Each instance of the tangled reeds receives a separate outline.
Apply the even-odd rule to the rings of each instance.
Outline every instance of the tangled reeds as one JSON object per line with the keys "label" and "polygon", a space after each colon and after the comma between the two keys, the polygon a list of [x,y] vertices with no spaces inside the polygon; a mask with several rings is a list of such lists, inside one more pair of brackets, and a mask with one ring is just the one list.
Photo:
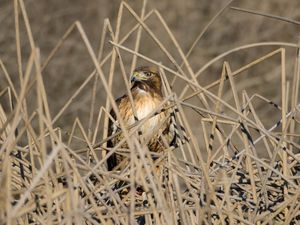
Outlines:
{"label": "tangled reeds", "polygon": [[[23,0],[14,0],[17,55],[20,88],[16,86],[0,57],[1,76],[6,80],[5,88],[0,90],[0,169],[0,218],[1,224],[187,224],[271,224],[275,223],[296,224],[300,222],[300,153],[300,116],[299,94],[300,62],[299,43],[261,42],[237,47],[217,56],[195,72],[189,62],[189,56],[195,45],[185,54],[158,10],[146,11],[146,0],[143,5],[140,16],[125,2],[121,2],[115,31],[109,21],[105,19],[99,50],[94,50],[80,22],[72,24],[45,60],[41,60],[39,49],[35,44]],[[130,149],[107,148],[107,127],[110,109],[114,104],[113,79],[123,79],[127,85],[128,73],[125,69],[122,52],[132,56],[131,71],[139,60],[159,66],[163,77],[165,97],[176,111],[176,121],[189,140],[175,148],[169,147],[162,153],[156,153],[154,161],[151,153],[136,134],[138,129],[122,129],[127,135],[123,141],[130,142]],[[51,107],[48,103],[43,74],[48,65],[73,32],[79,33],[83,44],[95,68],[55,115],[51,114]],[[278,102],[254,92],[250,93],[240,88],[238,80],[243,80],[246,72],[275,57],[279,57],[280,76],[275,78],[280,80],[277,90],[281,97]],[[58,126],[57,122],[85,88],[92,82],[90,113],[88,125],[82,124],[81,119],[76,118],[70,131]],[[221,60],[231,53],[270,45],[274,50],[236,69],[232,69],[231,62]],[[165,46],[147,24],[147,18],[155,17],[167,33],[180,57],[180,61],[176,60],[169,51],[170,46]],[[140,52],[142,34],[150,37],[172,66],[157,61]],[[107,171],[106,159],[115,152],[125,155],[131,160],[122,171]],[[204,87],[197,79],[212,65],[219,63],[221,70],[219,78]],[[22,59],[19,31],[21,16],[24,22],[31,50],[29,59]],[[295,68],[291,82],[286,79],[286,47],[295,49]],[[136,24],[124,36],[120,34],[124,11],[129,12]],[[230,0],[204,29],[195,42],[199,41],[207,29],[229,6]],[[100,91],[107,98],[105,106],[96,106],[96,95]],[[134,47],[130,48],[124,44],[129,37],[135,35],[136,39]],[[264,118],[278,116],[271,127],[265,125]],[[199,118],[198,124],[194,125],[200,132],[191,127],[190,116]],[[107,53],[104,48],[108,35],[110,40],[110,49]],[[262,102],[267,111],[262,114],[257,102]],[[224,97],[225,90],[230,93],[230,100]],[[120,67],[121,75],[117,78],[116,67]],[[172,89],[179,83],[182,90]],[[136,127],[140,126],[144,121],[137,121]],[[109,66],[108,73],[102,69]],[[24,70],[22,61],[27,62]]]}

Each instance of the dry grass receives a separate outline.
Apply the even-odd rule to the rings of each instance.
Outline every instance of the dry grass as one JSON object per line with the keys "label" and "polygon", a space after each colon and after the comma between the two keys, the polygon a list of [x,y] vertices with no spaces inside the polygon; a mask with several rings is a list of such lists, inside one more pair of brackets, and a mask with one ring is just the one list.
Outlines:
{"label": "dry grass", "polygon": [[[0,113],[0,152],[1,168],[0,219],[3,224],[137,224],[172,224],[200,224],[205,223],[228,224],[267,224],[283,221],[286,225],[300,220],[299,207],[300,191],[299,187],[300,111],[299,99],[300,63],[299,43],[271,41],[242,45],[219,54],[196,71],[192,67],[189,56],[210,26],[230,7],[228,2],[206,26],[188,51],[183,50],[160,12],[154,9],[147,11],[145,0],[139,12],[134,11],[129,4],[121,2],[114,30],[107,18],[104,23],[97,51],[91,44],[81,23],[77,21],[70,26],[46,58],[42,60],[40,51],[34,40],[23,0],[14,0],[14,7],[17,57],[18,81],[13,78],[0,58],[1,77],[5,82],[0,91],[1,102]],[[114,93],[114,81],[119,80],[128,91],[128,71],[136,67],[137,63],[158,65],[163,75],[165,97],[177,111],[176,115],[178,127],[184,127],[190,140],[176,149],[170,148],[161,154],[157,154],[158,160],[152,161],[151,153],[136,133],[145,120],[139,121],[134,128],[129,130],[121,125],[129,149],[119,149],[120,144],[112,149],[106,149],[107,133],[108,113],[111,108],[117,110]],[[44,74],[61,49],[67,48],[66,43],[74,33],[81,38],[76,44],[85,49],[93,69],[54,115],[49,103]],[[243,87],[262,80],[248,75],[258,67],[267,67],[268,72],[273,71],[266,62],[275,60],[272,66],[278,68],[271,79],[278,80],[274,97],[261,95],[252,89],[250,93]],[[88,120],[76,117],[70,130],[58,125],[58,121],[67,119],[67,110],[77,101],[77,97],[84,93],[90,100]],[[266,46],[272,48],[267,53],[244,64],[223,60],[233,53],[241,53]],[[130,157],[130,162],[123,171],[107,172],[106,159],[115,152],[121,153]],[[143,46],[142,36],[147,36],[165,58],[163,62],[140,52]],[[222,68],[217,80],[204,85],[199,81],[203,73],[209,70],[212,66]],[[169,41],[167,46],[147,22],[153,18],[163,30]],[[298,21],[262,13],[234,8],[244,15],[253,13],[298,25]],[[21,28],[26,30],[26,41],[30,47],[30,57],[22,58],[22,47]],[[295,67],[291,79],[287,79],[287,72],[290,60]],[[107,99],[101,108],[96,104],[99,93]],[[293,49],[294,54],[287,59],[286,49]],[[124,23],[129,23],[133,26],[124,31]],[[136,191],[137,186],[143,186],[143,194]],[[117,188],[118,181],[124,181],[125,185]],[[161,105],[148,118],[161,109]],[[135,41],[126,45],[129,38]],[[266,84],[260,83],[263,88],[269,88]]]}

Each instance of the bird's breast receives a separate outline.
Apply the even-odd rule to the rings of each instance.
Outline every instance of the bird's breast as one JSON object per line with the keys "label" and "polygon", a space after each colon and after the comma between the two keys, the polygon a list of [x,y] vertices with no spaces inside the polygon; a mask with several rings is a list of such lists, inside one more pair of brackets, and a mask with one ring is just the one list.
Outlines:
{"label": "bird's breast", "polygon": [[[141,130],[143,134],[148,134],[152,132],[153,132],[163,119],[164,115],[164,113],[160,113],[156,115],[154,115],[153,111],[158,107],[162,100],[162,99],[158,97],[156,98],[152,96],[148,93],[143,91],[144,90],[140,90],[137,94],[133,96],[134,98],[134,103],[136,115],[138,120],[141,120],[145,118],[150,114],[152,113],[152,116],[150,118],[143,122],[143,125],[141,126]],[[123,118],[128,127],[129,126],[133,125],[136,121],[134,115],[134,111],[131,106],[130,102],[128,101],[127,103],[127,107],[122,107],[128,111],[123,113],[121,113],[125,116]]]}

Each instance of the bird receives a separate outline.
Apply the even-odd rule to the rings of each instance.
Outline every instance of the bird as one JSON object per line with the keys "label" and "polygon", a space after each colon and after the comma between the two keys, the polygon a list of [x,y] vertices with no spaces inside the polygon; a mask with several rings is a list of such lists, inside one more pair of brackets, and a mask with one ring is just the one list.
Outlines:
{"label": "bird", "polygon": [[[162,79],[158,67],[154,66],[142,66],[136,68],[132,73],[130,77],[130,91],[133,101],[134,110],[131,103],[129,94],[125,94],[119,98],[115,100],[121,117],[126,127],[132,127],[136,122],[141,120],[148,116],[156,108],[165,100],[162,91]],[[176,135],[174,123],[174,119],[171,118],[173,114],[171,110],[161,110],[157,112],[144,122],[139,129],[139,134],[143,136],[147,141],[148,139],[147,146],[151,152],[161,152],[168,147],[164,144],[164,140],[166,140],[170,146],[175,146],[176,140]],[[115,111],[112,109],[110,112],[111,118],[109,119],[108,132],[108,136],[114,136],[107,143],[107,148],[112,148],[118,144],[124,137],[120,128]],[[107,168],[109,172],[115,169],[122,162],[128,162],[129,160],[121,154],[113,153],[107,160]],[[120,148],[128,148],[126,141]]]}

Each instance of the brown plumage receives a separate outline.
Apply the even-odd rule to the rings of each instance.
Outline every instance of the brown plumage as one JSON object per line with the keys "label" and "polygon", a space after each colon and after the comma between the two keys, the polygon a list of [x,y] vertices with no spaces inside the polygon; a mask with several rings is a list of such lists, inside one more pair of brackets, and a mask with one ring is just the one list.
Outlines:
{"label": "brown plumage", "polygon": [[[163,101],[162,88],[162,82],[158,67],[151,67],[145,66],[143,67],[139,67],[134,70],[131,76],[131,92],[136,112],[136,119],[134,116],[133,110],[130,101],[129,96],[126,94],[116,100],[117,105],[121,116],[124,122],[126,127],[130,127],[137,121],[141,120],[151,113]],[[164,145],[162,138],[163,135],[165,139],[170,144],[174,142],[175,134],[171,125],[170,112],[168,111],[161,111],[149,118],[141,127],[140,132],[146,140],[148,140],[147,144],[150,151],[157,152],[163,151],[167,146]],[[124,157],[116,153],[107,159],[108,170],[113,170],[122,160],[125,164],[129,161]],[[120,129],[118,123],[119,122],[110,120],[109,123],[109,128],[108,135],[110,136],[121,130]],[[111,148],[115,146],[118,142],[124,138],[123,134],[121,133],[114,137],[107,143],[107,147]],[[114,120],[116,120],[115,112],[112,109],[111,114]],[[128,148],[126,141],[120,148]],[[158,131],[155,134],[154,131]],[[160,124],[164,121],[162,125]]]}

